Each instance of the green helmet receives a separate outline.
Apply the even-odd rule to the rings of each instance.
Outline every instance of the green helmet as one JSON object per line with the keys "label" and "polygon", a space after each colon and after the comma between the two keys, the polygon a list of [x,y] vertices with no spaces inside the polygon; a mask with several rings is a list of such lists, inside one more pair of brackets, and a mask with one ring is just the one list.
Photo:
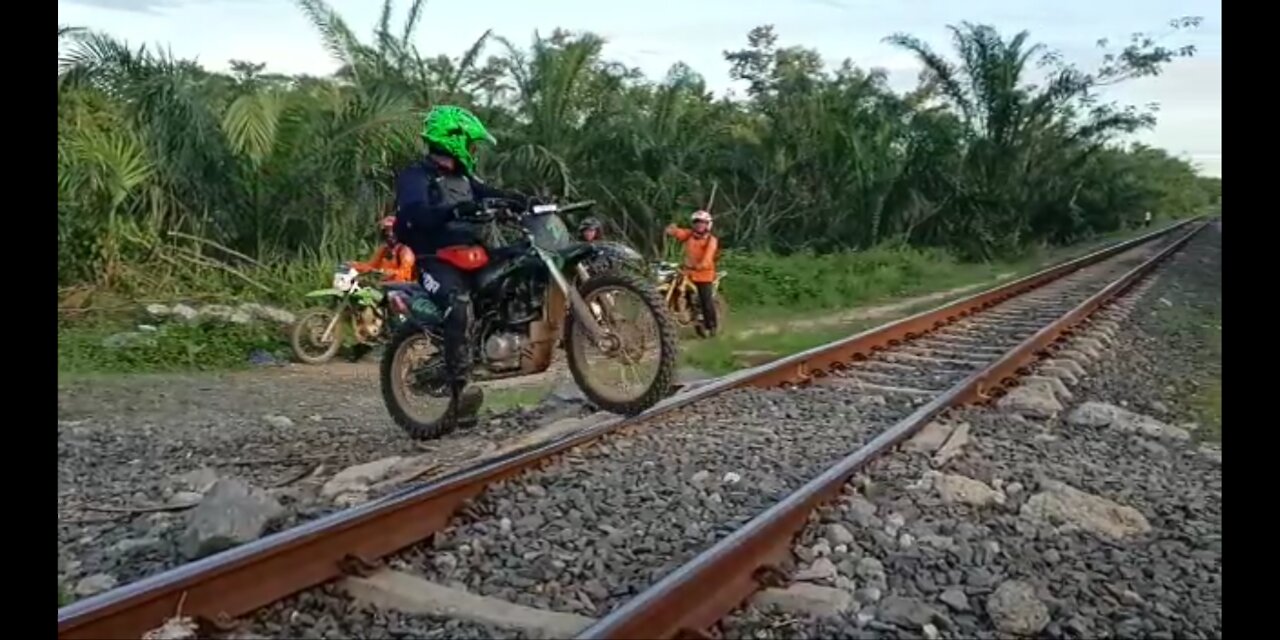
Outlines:
{"label": "green helmet", "polygon": [[442,105],[432,108],[423,121],[422,137],[433,150],[445,153],[457,160],[468,174],[473,173],[475,168],[475,158],[472,152],[472,144],[483,141],[496,145],[496,141],[483,124],[473,113],[463,107]]}

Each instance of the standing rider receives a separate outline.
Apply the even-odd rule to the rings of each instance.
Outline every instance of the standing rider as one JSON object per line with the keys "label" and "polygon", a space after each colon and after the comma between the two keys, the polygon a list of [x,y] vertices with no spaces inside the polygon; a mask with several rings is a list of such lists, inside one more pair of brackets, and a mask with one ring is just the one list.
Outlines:
{"label": "standing rider", "polygon": [[527,203],[527,197],[485,185],[475,174],[476,143],[497,144],[482,122],[468,110],[457,106],[435,106],[424,118],[422,135],[427,147],[426,156],[402,170],[396,178],[395,191],[397,211],[395,232],[416,254],[421,283],[434,304],[445,313],[443,325],[445,367],[453,399],[460,415],[474,414],[481,402],[481,393],[464,393],[471,369],[471,346],[468,334],[471,322],[470,274],[435,256],[437,251],[447,247],[481,245],[481,228],[472,217],[482,208],[478,201],[487,198],[505,198]]}
{"label": "standing rider", "polygon": [[682,228],[674,224],[669,225],[665,232],[684,245],[684,258],[683,267],[686,274],[696,286],[702,310],[704,326],[709,335],[716,335],[718,324],[713,297],[714,293],[713,286],[716,277],[715,260],[718,250],[718,239],[710,233],[712,225],[712,216],[708,211],[700,210],[692,214],[692,230]]}

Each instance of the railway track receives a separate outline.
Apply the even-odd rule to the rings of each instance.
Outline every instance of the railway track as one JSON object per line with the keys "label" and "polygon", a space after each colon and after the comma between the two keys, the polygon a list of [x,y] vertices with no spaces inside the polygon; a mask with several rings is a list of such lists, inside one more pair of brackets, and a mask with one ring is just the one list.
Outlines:
{"label": "railway track", "polygon": [[[921,314],[678,394],[638,418],[608,420],[571,435],[295,528],[59,609],[60,638],[135,638],[180,613],[228,630],[237,622],[255,635],[350,635],[388,632],[342,619],[357,609],[348,596],[404,598],[405,589],[421,594],[415,628],[448,627],[451,635],[492,636],[512,632],[453,620],[431,608],[449,584],[528,608],[543,635],[594,637],[700,637],[785,565],[793,537],[813,509],[836,493],[856,470],[954,405],[995,397],[1065,332],[1134,283],[1202,227],[1195,221],[1168,228]],[[266,605],[345,575],[355,578],[292,598],[288,607]]]}

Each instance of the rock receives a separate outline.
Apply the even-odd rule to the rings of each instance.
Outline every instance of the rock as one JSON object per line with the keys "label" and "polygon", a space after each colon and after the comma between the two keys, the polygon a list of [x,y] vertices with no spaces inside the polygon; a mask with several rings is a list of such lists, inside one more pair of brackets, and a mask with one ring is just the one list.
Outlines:
{"label": "rock", "polygon": [[826,526],[825,535],[826,540],[833,545],[846,545],[850,544],[855,540],[852,534],[844,525],[837,523],[831,523]]}
{"label": "rock", "polygon": [[1078,382],[1078,378],[1074,374],[1063,367],[1052,365],[1041,365],[1037,370],[1039,374],[1049,377],[1055,378],[1061,381],[1065,384],[1073,385]]}
{"label": "rock", "polygon": [[198,493],[202,496],[217,482],[219,478],[216,471],[208,467],[201,467],[175,477],[174,481],[181,489],[193,492]]}
{"label": "rock", "polygon": [[288,417],[280,415],[264,415],[262,421],[268,426],[277,429],[285,429],[292,428],[294,425],[293,421]]}
{"label": "rock", "polygon": [[900,513],[895,512],[888,515],[885,520],[886,530],[890,535],[895,535],[906,523],[905,517]]}
{"label": "rock", "polygon": [[890,596],[883,599],[878,606],[876,615],[877,619],[906,628],[918,629],[942,617],[942,613],[933,607],[917,599],[898,596]]}
{"label": "rock", "polygon": [[1131,590],[1125,590],[1120,593],[1120,600],[1124,603],[1131,606],[1138,606],[1144,603],[1143,597]]}
{"label": "rock", "polygon": [[951,504],[958,503],[976,506],[986,506],[992,504],[1004,504],[1004,495],[988,486],[983,482],[959,475],[951,474],[939,474],[932,479],[932,486],[942,499],[944,503]]}
{"label": "rock", "polygon": [[882,590],[878,587],[870,586],[857,589],[854,593],[854,598],[859,602],[863,604],[874,604],[880,601],[883,596]]}
{"label": "rock", "polygon": [[336,474],[322,486],[320,491],[321,495],[327,498],[332,498],[347,493],[362,493],[367,491],[370,485],[384,480],[391,475],[404,458],[397,456],[389,457],[346,468]]}
{"label": "rock", "polygon": [[796,572],[794,576],[794,580],[804,582],[826,582],[833,581],[838,574],[837,568],[828,557],[821,557],[814,560],[812,564]]}
{"label": "rock", "polygon": [[927,640],[938,640],[940,636],[939,630],[932,624],[926,624],[922,626],[922,633]]}
{"label": "rock", "polygon": [[1105,403],[1092,401],[1083,403],[1065,416],[1068,423],[1077,426],[1102,427],[1108,426],[1124,432],[1135,432],[1149,437],[1188,440],[1191,434],[1185,429],[1166,424],[1156,419]]}
{"label": "rock", "polygon": [[154,537],[146,537],[142,538],[129,538],[123,539],[112,546],[112,552],[123,555],[139,549],[146,549],[153,548],[161,544],[161,539]]}
{"label": "rock", "polygon": [[960,612],[965,612],[970,610],[970,604],[968,598],[963,589],[954,587],[946,590],[939,596],[939,600],[955,611]]}
{"label": "rock", "polygon": [[917,540],[921,545],[939,549],[951,549],[954,545],[954,539],[948,536],[930,535],[923,535]]}
{"label": "rock", "polygon": [[927,455],[931,455],[940,448],[950,435],[954,426],[937,422],[930,422],[924,427],[903,446],[904,450],[914,453],[921,453]]}
{"label": "rock", "polygon": [[198,312],[198,317],[202,320],[229,323],[233,315],[237,313],[237,310],[227,305],[215,304],[212,304],[203,306]]}
{"label": "rock", "polygon": [[909,533],[903,532],[899,537],[898,543],[901,548],[906,549],[912,547],[915,543],[915,538]]}
{"label": "rock", "polygon": [[1044,385],[1025,385],[1014,388],[997,402],[997,407],[1003,410],[1037,418],[1050,418],[1058,414],[1063,408],[1051,389]]}
{"label": "rock", "polygon": [[1161,457],[1168,455],[1168,449],[1159,443],[1143,438],[1137,438],[1137,445],[1154,456]]}
{"label": "rock", "polygon": [[81,579],[75,586],[73,592],[80,597],[87,597],[111,590],[118,584],[117,580],[114,576],[104,573],[99,573]]}
{"label": "rock", "polygon": [[722,479],[722,484],[735,484],[741,480],[741,476],[734,472],[727,472]]}
{"label": "rock", "polygon": [[1155,400],[1150,402],[1148,406],[1152,409],[1151,410],[1159,414],[1168,414],[1169,410],[1168,406],[1164,403],[1158,400]]}
{"label": "rock", "polygon": [[819,539],[810,549],[813,558],[823,557],[831,555],[832,550],[828,541],[824,539]]}
{"label": "rock", "polygon": [[168,504],[171,506],[185,506],[194,505],[200,502],[203,497],[203,493],[192,491],[178,491],[169,499]]}
{"label": "rock", "polygon": [[706,480],[710,478],[711,473],[706,470],[702,470],[695,473],[690,479],[693,484],[698,485],[704,484]]}
{"label": "rock", "polygon": [[181,552],[189,559],[199,558],[258,538],[268,524],[283,514],[283,508],[275,498],[243,482],[232,479],[221,479],[216,482],[190,514],[187,527],[180,540]]}
{"label": "rock", "polygon": [[1073,395],[1060,378],[1049,376],[1026,376],[1020,380],[1025,386],[1037,386],[1045,388],[1054,394],[1057,399],[1064,402],[1072,400]]}
{"label": "rock", "polygon": [[433,566],[442,573],[449,574],[458,567],[458,559],[453,554],[446,552],[437,554],[433,557],[432,562]]}
{"label": "rock", "polygon": [[851,521],[858,526],[867,527],[879,526],[879,521],[876,515],[878,506],[861,496],[853,496],[847,502],[848,511]]}
{"label": "rock", "polygon": [[170,312],[173,317],[185,322],[192,322],[198,319],[199,313],[196,309],[184,304],[175,304],[170,308]]}
{"label": "rock", "polygon": [[1058,358],[1043,361],[1043,366],[1058,368],[1064,370],[1077,379],[1084,377],[1085,371],[1081,364],[1073,360],[1065,358]]}
{"label": "rock", "polygon": [[854,571],[855,576],[868,585],[879,586],[887,586],[887,579],[883,565],[879,559],[869,556],[865,556],[860,558],[855,566]]}
{"label": "rock", "polygon": [[244,303],[239,306],[239,311],[253,318],[276,323],[282,325],[292,325],[296,320],[295,315],[288,311],[266,305],[255,303]]}
{"label": "rock", "polygon": [[841,589],[800,582],[791,585],[786,588],[769,588],[762,591],[753,598],[753,603],[759,607],[774,607],[783,612],[806,615],[819,618],[835,617],[853,609],[853,598],[848,592]]}
{"label": "rock", "polygon": [[1046,481],[1041,492],[1030,497],[1021,507],[1020,514],[1026,518],[1065,526],[1070,529],[1081,529],[1100,535],[1118,539],[1150,531],[1151,527],[1146,518],[1137,510],[1079,490],[1064,483],[1053,481]]}
{"label": "rock", "polygon": [[1030,636],[1038,633],[1050,622],[1048,607],[1038,599],[1032,586],[1022,581],[1009,580],[1001,583],[988,599],[986,607],[987,613],[998,630],[1008,634]]}
{"label": "rock", "polygon": [[172,309],[166,305],[157,303],[146,304],[144,308],[146,315],[154,319],[162,319],[172,315]]}

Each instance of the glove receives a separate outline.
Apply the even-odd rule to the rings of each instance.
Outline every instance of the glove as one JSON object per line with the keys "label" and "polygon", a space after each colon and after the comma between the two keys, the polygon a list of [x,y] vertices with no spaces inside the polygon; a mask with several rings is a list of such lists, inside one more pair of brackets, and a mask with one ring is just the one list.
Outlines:
{"label": "glove", "polygon": [[481,211],[481,205],[475,201],[467,200],[456,204],[453,209],[455,218],[464,218],[473,217]]}

